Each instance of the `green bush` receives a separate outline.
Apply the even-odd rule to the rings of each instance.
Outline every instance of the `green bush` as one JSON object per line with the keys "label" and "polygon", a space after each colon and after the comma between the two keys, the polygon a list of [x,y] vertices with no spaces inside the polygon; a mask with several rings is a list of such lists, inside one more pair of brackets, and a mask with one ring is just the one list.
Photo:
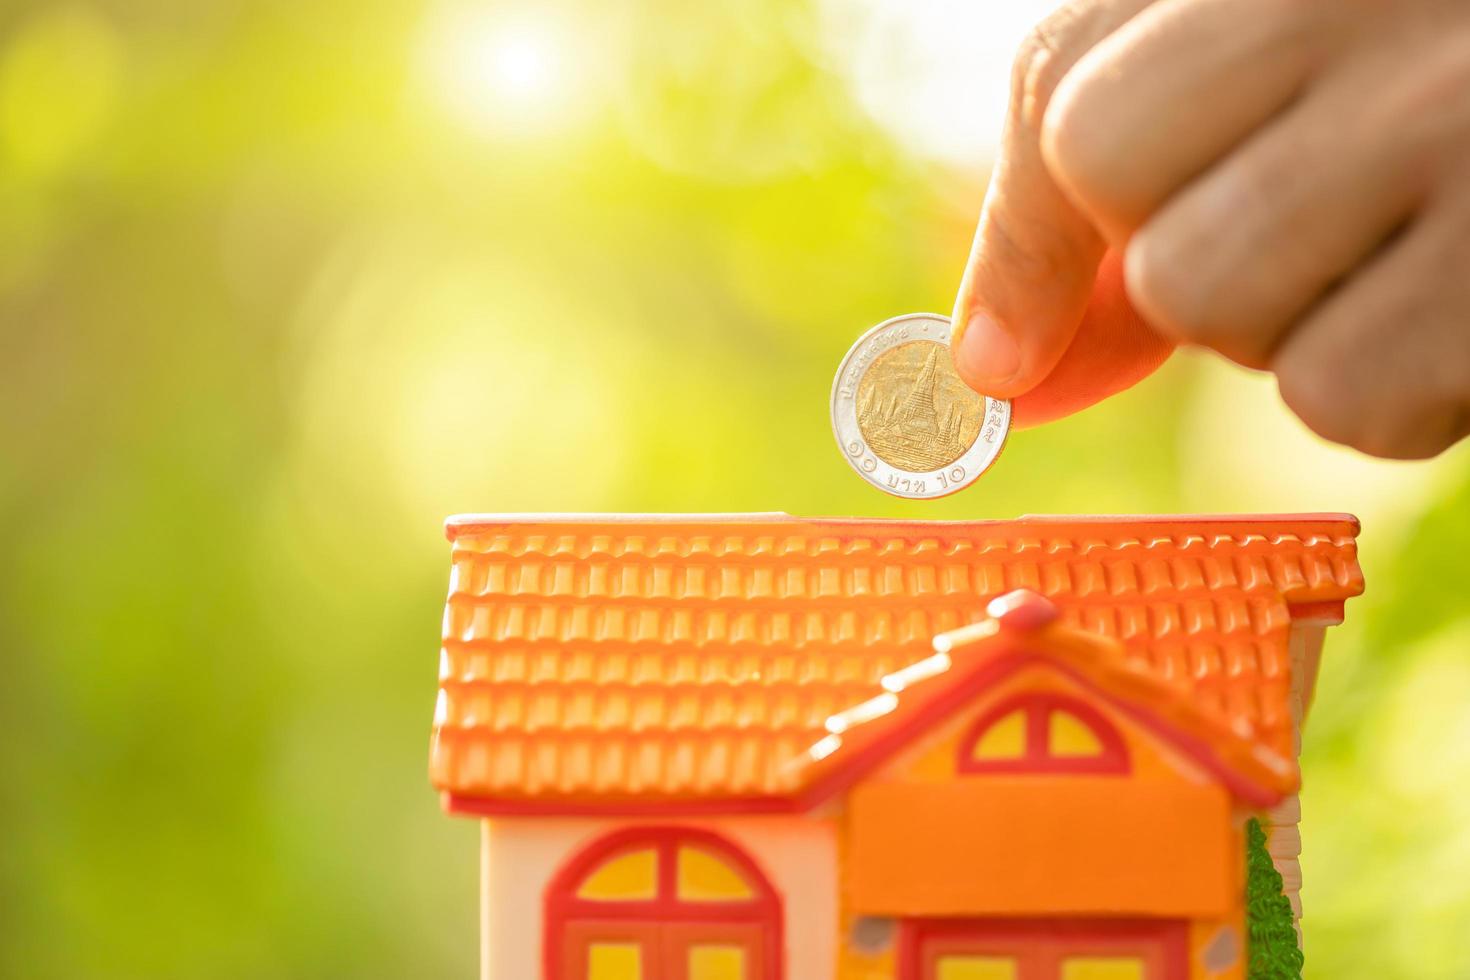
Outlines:
{"label": "green bush", "polygon": [[1248,980],[1300,980],[1304,959],[1299,945],[1290,904],[1283,892],[1283,878],[1276,869],[1266,846],[1266,835],[1257,819],[1253,818],[1247,823],[1247,919],[1249,955]]}

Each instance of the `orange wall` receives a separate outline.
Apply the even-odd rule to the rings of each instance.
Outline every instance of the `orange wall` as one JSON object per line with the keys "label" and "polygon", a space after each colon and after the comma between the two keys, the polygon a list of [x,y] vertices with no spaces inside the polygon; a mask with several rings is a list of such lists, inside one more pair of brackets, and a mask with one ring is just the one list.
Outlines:
{"label": "orange wall", "polygon": [[[1087,859],[1106,852],[1109,841],[1130,832],[1116,821],[1161,822],[1179,804],[1197,813],[1171,841],[1155,841],[1147,860],[1153,886],[1169,893],[1158,909],[1189,920],[1190,980],[1241,980],[1245,974],[1243,811],[1233,810],[1226,794],[1199,765],[1072,681],[1043,667],[1032,667],[1005,680],[910,746],[853,791],[839,820],[843,887],[838,967],[840,980],[890,980],[897,974],[893,947],[871,944],[861,950],[850,940],[860,914],[885,919],[910,902],[960,902],[945,883],[967,876],[954,874],[956,868],[1004,867],[1011,856],[983,845],[983,838],[1015,837],[1014,820],[1029,818],[1016,807],[1038,807],[1030,831],[1037,840],[1043,832],[1067,841],[1053,857],[1087,865],[1073,874],[1072,910],[1094,907],[1106,898],[1105,866]],[[1099,711],[1119,730],[1129,751],[1131,770],[1127,776],[999,776],[956,772],[958,742],[978,716],[1023,690],[1074,695]],[[1050,895],[1040,877],[1021,875],[1009,891],[1002,872],[987,907],[1013,906],[1016,914],[1036,914]],[[1093,816],[1047,817],[1048,795],[1067,783],[1087,788],[1071,797],[1073,808],[1100,787],[1090,806]],[[883,840],[901,826],[904,840],[923,842],[932,863],[918,875]],[[1012,783],[999,795],[1011,799],[1011,812],[966,819],[960,810],[983,814],[989,804],[982,798],[1004,788],[996,780]],[[1171,879],[1169,868],[1199,863],[1211,867],[1207,886],[1187,874]],[[887,828],[866,822],[861,812],[868,803],[893,812]],[[1132,803],[1122,804],[1105,789],[1122,779]],[[888,890],[885,879],[919,886],[903,897]],[[966,838],[966,852],[945,845]],[[1069,833],[1075,825],[1085,827],[1083,835]],[[1134,834],[1131,847],[1146,843]],[[959,799],[974,793],[973,803]]]}
{"label": "orange wall", "polygon": [[858,787],[849,798],[846,894],[854,913],[875,915],[969,916],[1060,915],[1155,915],[1173,918],[1221,917],[1233,904],[1232,829],[1229,797],[1218,787],[1093,776],[1042,777],[974,775],[946,783],[875,783]]}

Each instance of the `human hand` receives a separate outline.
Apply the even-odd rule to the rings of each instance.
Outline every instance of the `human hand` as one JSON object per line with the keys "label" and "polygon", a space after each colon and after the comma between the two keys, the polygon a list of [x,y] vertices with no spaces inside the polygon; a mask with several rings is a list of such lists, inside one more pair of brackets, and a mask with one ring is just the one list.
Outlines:
{"label": "human hand", "polygon": [[1400,458],[1430,457],[1470,433],[1470,3],[1459,0],[1076,0],[1035,29],[1015,61],[1006,132],[954,313],[954,355],[960,376],[984,394],[1014,398],[1017,422],[1029,425],[1068,414],[1134,384],[1164,361],[1176,341],[1206,346],[1241,364],[1274,372],[1284,401],[1316,433],[1375,455]]}

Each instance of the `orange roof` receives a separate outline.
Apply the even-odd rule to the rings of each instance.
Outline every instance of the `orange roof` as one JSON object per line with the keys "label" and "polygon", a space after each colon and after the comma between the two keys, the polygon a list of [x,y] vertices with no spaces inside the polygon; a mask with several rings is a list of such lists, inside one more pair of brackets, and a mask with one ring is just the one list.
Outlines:
{"label": "orange roof", "polygon": [[1284,757],[1291,753],[1287,632],[1292,616],[1340,620],[1343,600],[1363,590],[1355,544],[1358,523],[1349,516],[1118,518],[1026,518],[1002,523],[800,519],[779,515],[641,517],[543,516],[456,517],[447,524],[453,552],[431,761],[432,780],[457,810],[788,806],[814,775],[791,763],[827,734],[827,718],[871,698],[882,678],[931,655],[934,636],[983,619],[988,600],[1017,588],[1030,589],[1056,602],[1063,624],[1117,640],[1124,661]]}

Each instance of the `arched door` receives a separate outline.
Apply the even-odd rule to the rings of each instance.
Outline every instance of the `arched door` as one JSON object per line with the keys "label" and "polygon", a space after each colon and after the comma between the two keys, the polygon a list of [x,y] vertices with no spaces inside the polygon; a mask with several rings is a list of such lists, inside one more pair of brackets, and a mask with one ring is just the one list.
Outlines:
{"label": "arched door", "polygon": [[687,828],[636,828],[610,834],[581,851],[558,874],[546,891],[544,948],[547,980],[781,980],[781,909],[779,897],[752,860],[729,841],[711,832]]}

